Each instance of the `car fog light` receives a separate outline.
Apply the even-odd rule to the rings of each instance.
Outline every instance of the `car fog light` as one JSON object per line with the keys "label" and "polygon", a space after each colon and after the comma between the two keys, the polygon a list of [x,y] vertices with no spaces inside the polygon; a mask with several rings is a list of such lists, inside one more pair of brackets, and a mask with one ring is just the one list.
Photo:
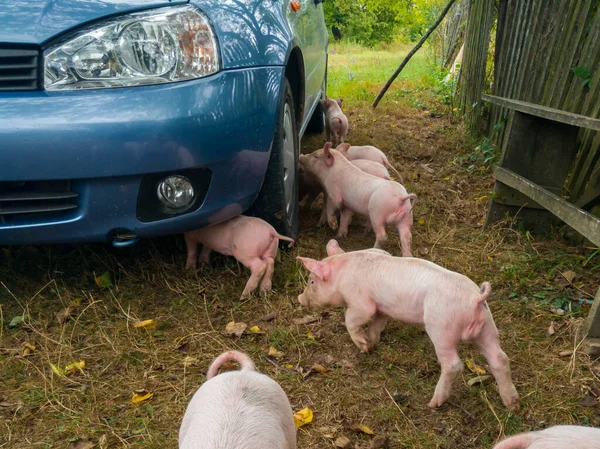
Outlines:
{"label": "car fog light", "polygon": [[183,176],[170,176],[159,182],[157,189],[157,195],[159,200],[166,206],[171,209],[177,209],[179,210],[190,206],[194,199],[195,194],[194,189],[189,179]]}

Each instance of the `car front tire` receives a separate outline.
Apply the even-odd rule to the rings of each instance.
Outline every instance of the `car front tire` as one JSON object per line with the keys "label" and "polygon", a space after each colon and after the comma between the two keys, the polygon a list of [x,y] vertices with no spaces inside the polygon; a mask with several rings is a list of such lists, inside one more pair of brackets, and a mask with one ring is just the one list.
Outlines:
{"label": "car front tire", "polygon": [[250,214],[262,218],[273,226],[281,234],[297,240],[299,230],[298,171],[299,140],[293,93],[291,86],[288,80],[284,77],[281,93],[278,116],[269,163],[263,184],[256,200],[251,209]]}

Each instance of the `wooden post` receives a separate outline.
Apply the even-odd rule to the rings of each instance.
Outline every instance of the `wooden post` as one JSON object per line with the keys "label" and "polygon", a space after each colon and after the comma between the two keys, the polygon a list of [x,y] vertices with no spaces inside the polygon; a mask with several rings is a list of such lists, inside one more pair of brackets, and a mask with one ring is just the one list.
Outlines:
{"label": "wooden post", "polygon": [[599,288],[594,302],[588,314],[588,316],[583,326],[582,330],[584,335],[588,334],[585,344],[584,349],[591,357],[600,357],[600,290]]}

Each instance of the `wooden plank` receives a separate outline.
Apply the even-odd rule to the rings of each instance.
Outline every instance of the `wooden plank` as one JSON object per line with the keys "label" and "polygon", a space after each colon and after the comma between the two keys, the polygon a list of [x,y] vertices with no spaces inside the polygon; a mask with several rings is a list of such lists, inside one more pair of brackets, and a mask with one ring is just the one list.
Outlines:
{"label": "wooden plank", "polygon": [[587,189],[579,200],[577,200],[576,205],[582,208],[587,206],[593,202],[600,197],[600,185],[596,184],[596,185],[592,186]]}
{"label": "wooden plank", "polygon": [[507,185],[524,194],[545,208],[581,234],[596,245],[600,246],[600,218],[594,216],[559,197],[547,191],[536,184],[511,171],[501,167],[496,167],[494,175],[497,180]]}
{"label": "wooden plank", "polygon": [[584,332],[591,338],[600,338],[600,288],[596,295],[595,300],[588,314],[588,316],[584,324]]}
{"label": "wooden plank", "polygon": [[600,131],[600,119],[588,117],[543,106],[511,99],[484,94],[481,98],[485,101],[507,108],[524,113],[554,121],[592,130]]}

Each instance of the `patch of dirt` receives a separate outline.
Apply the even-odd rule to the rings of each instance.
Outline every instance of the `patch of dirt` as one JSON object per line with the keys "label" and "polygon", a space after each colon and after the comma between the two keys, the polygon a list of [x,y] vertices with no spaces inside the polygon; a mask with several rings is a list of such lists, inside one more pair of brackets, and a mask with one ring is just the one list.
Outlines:
{"label": "patch of dirt", "polygon": [[[342,309],[323,314],[300,309],[296,298],[308,276],[294,256],[324,257],[331,230],[316,227],[320,213],[317,205],[302,217],[300,240],[276,265],[273,294],[238,301],[249,273],[232,259],[217,257],[214,264],[185,273],[185,249],[182,238],[159,239],[135,250],[137,254],[114,253],[101,246],[9,248],[0,252],[0,299],[2,318],[0,344],[0,446],[15,448],[66,447],[69,441],[91,441],[100,447],[175,448],[180,422],[190,397],[204,380],[210,360],[228,348],[247,351],[261,371],[276,379],[287,393],[295,411],[308,407],[314,411],[314,422],[299,429],[299,448],[329,448],[342,435],[366,448],[373,437],[355,429],[361,423],[388,439],[387,448],[488,448],[502,435],[557,424],[600,424],[599,407],[584,407],[577,402],[600,384],[599,374],[572,341],[571,332],[583,315],[576,300],[594,295],[599,281],[599,257],[586,248],[568,247],[556,233],[547,238],[533,237],[519,228],[518,222],[508,221],[484,232],[483,223],[493,180],[487,171],[469,172],[454,160],[472,150],[463,126],[454,118],[385,101],[373,115],[367,107],[349,106],[351,144],[372,144],[385,151],[402,174],[408,191],[418,195],[414,211],[413,253],[470,277],[477,283],[491,281],[494,291],[490,306],[501,333],[502,345],[511,360],[514,380],[522,398],[523,412],[511,416],[502,404],[493,381],[469,388],[466,382],[475,375],[466,370],[455,383],[450,401],[437,411],[428,408],[440,371],[430,340],[421,328],[391,322],[372,354],[359,354],[344,328]],[[364,236],[362,221],[357,216],[341,246],[347,250],[362,249],[373,245],[375,236]],[[226,324],[232,321],[260,327],[261,333],[245,332],[240,338],[225,336]],[[485,361],[472,346],[462,346],[460,355],[487,369]],[[308,136],[302,143],[304,153],[323,147],[325,136]],[[60,377],[50,365],[62,368],[84,359],[84,370]],[[108,270],[113,285],[104,289],[96,285],[95,278]],[[398,237],[391,231],[387,249],[399,256]],[[55,314],[76,303],[68,319],[59,324]],[[134,328],[135,322],[156,319],[156,328]],[[569,269],[580,277],[570,285],[560,273]],[[303,325],[293,323],[309,313],[319,319]],[[301,375],[317,363],[328,371]],[[266,356],[271,346],[284,354],[279,358]],[[27,315],[20,324],[8,326],[16,315]],[[135,394],[153,396],[132,405]],[[545,336],[551,321],[555,322],[556,334]],[[577,350],[571,357],[559,357],[560,352]],[[36,349],[23,356],[26,342]],[[562,307],[567,313],[558,316],[555,307]]]}

